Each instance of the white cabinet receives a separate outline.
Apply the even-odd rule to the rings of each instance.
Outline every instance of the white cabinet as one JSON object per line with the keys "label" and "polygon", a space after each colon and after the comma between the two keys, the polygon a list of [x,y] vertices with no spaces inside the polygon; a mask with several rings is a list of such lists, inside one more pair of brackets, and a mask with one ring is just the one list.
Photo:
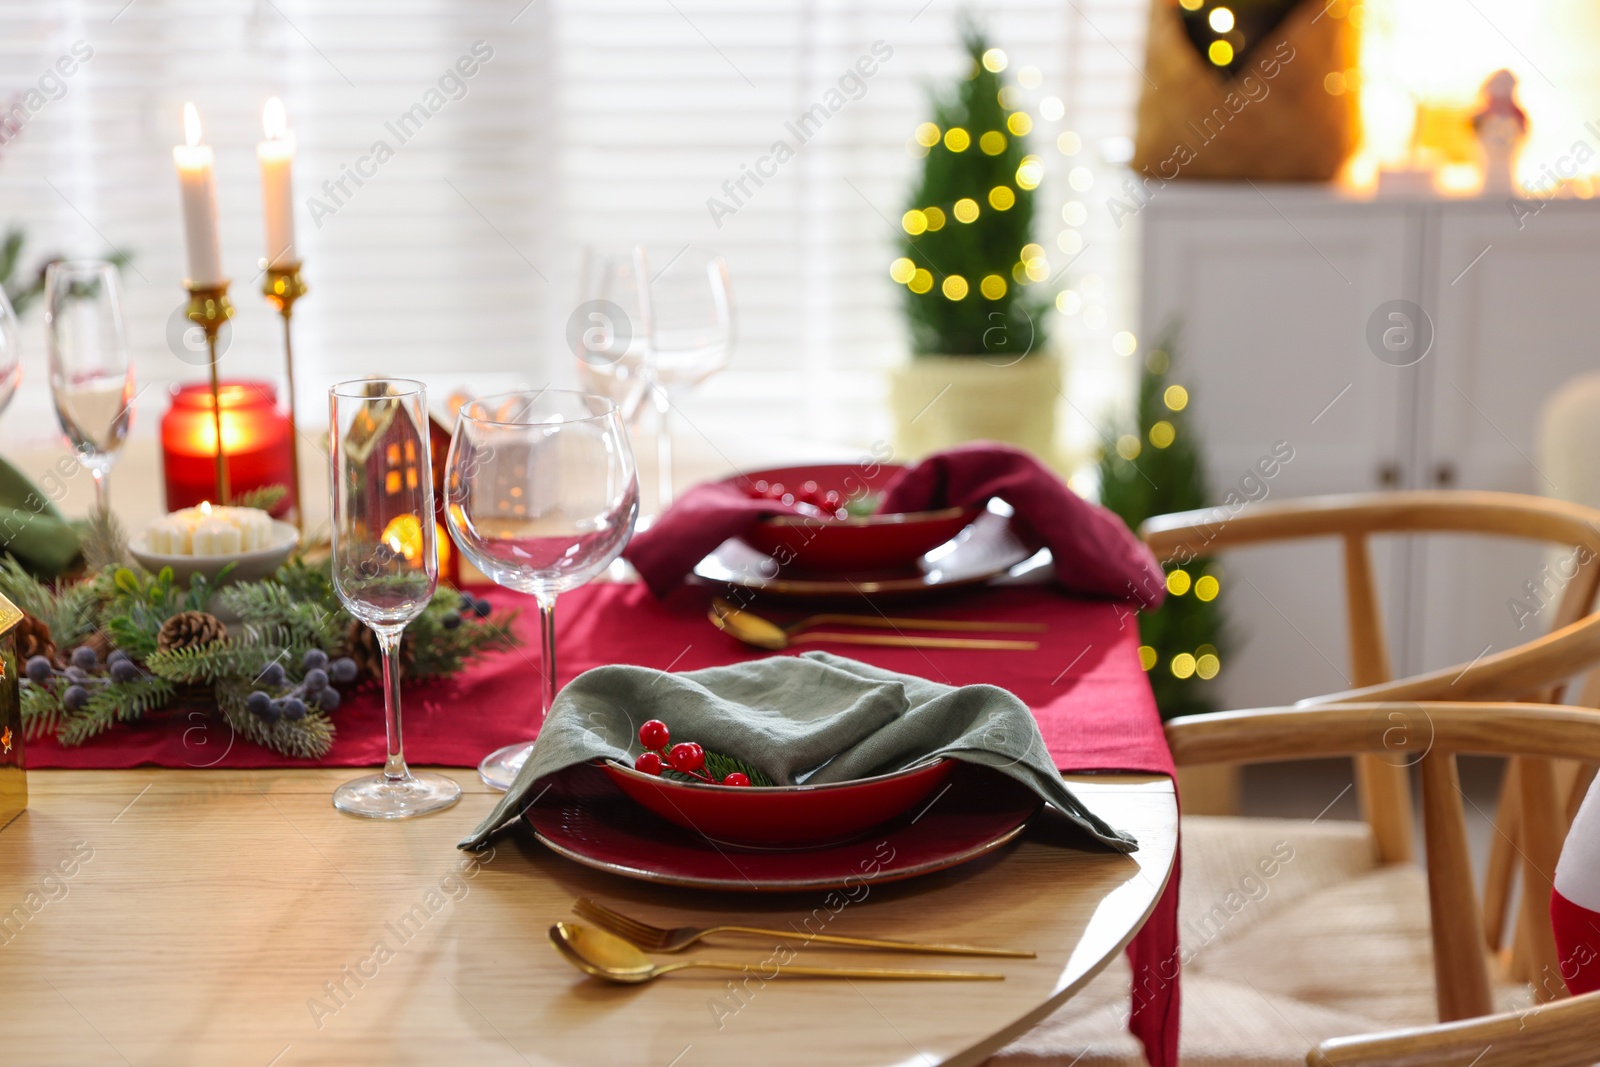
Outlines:
{"label": "white cabinet", "polygon": [[[1196,427],[1204,438],[1212,492],[1218,499],[1278,441],[1290,442],[1296,456],[1269,485],[1270,497],[1445,486],[1557,493],[1534,465],[1538,411],[1561,382],[1600,365],[1592,335],[1600,313],[1600,202],[1556,201],[1519,223],[1505,200],[1355,200],[1330,189],[1223,183],[1172,184],[1161,189],[1142,215],[1141,334],[1147,345],[1175,330],[1176,375],[1190,386]],[[1339,549],[1330,541],[1232,553],[1226,561],[1227,607],[1240,641],[1223,672],[1228,706],[1260,705],[1344,687],[1347,662]],[[1381,539],[1375,546],[1396,669],[1408,672],[1460,661],[1528,639],[1507,604],[1545,561],[1541,550],[1506,542],[1431,537],[1425,540]],[[1367,335],[1375,315],[1387,326],[1383,305],[1398,299],[1420,306],[1432,327],[1433,345],[1419,362],[1376,355]]]}

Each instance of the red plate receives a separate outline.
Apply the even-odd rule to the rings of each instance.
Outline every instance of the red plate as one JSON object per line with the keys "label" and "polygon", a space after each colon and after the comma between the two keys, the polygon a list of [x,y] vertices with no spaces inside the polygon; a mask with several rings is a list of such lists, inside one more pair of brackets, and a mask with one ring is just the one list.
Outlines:
{"label": "red plate", "polygon": [[637,803],[680,827],[702,834],[716,843],[764,847],[789,847],[846,841],[919,805],[947,779],[956,761],[943,759],[921,766],[870,778],[830,784],[765,787],[741,787],[688,783],[640,772],[610,760],[602,766],[613,783]]}
{"label": "red plate", "polygon": [[[752,548],[783,562],[785,566],[814,571],[859,571],[910,567],[920,557],[950,540],[979,516],[980,507],[949,507],[926,511],[877,514],[842,520],[796,515],[773,516],[760,520],[740,538]],[[876,494],[904,468],[898,465],[818,464],[746,472],[728,480],[744,485],[757,479],[795,489],[814,481],[821,492],[836,491],[846,502],[856,502]]]}
{"label": "red plate", "polygon": [[927,805],[850,842],[792,850],[762,850],[716,844],[638,807],[594,765],[579,765],[548,778],[550,784],[523,815],[541,841],[557,853],[586,866],[645,881],[688,887],[744,891],[781,891],[837,887],[898,880],[946,869],[990,853],[1015,839],[1043,804],[1035,794],[1003,774],[961,763]]}

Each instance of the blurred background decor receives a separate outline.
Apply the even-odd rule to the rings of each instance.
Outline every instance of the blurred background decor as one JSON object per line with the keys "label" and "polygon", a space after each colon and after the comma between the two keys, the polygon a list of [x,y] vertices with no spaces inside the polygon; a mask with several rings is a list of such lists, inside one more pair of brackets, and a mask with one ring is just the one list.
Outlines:
{"label": "blurred background decor", "polygon": [[1358,61],[1358,34],[1343,0],[1327,3],[1317,0],[1152,0],[1146,49],[1145,86],[1139,102],[1136,144],[1132,166],[1159,182],[1178,178],[1251,179],[1266,181],[1327,181],[1336,177],[1360,140],[1356,95],[1346,84]]}
{"label": "blurred background decor", "polygon": [[1019,90],[1004,77],[1009,58],[969,21],[961,28],[970,68],[964,80],[935,99],[933,120],[917,126],[914,137],[924,156],[918,184],[901,219],[901,256],[892,262],[889,275],[904,288],[902,300],[911,334],[911,359],[891,371],[890,396],[899,451],[908,459],[967,440],[988,439],[1014,443],[1048,459],[1055,457],[1055,410],[1061,383],[1061,362],[1047,349],[1049,297],[1042,294],[1053,279],[1044,247],[1034,241],[1034,194],[1044,175],[1044,161],[1028,149],[1033,120],[1022,107]]}

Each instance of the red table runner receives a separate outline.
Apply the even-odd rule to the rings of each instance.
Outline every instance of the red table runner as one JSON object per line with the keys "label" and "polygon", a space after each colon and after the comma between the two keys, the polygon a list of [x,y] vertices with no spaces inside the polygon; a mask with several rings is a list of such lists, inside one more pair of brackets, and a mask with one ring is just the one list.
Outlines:
{"label": "red table runner", "polygon": [[[905,649],[835,646],[832,650],[882,667],[954,685],[988,683],[1005,687],[1033,708],[1048,749],[1062,771],[1127,771],[1172,775],[1174,770],[1151,692],[1137,658],[1138,631],[1126,607],[1113,602],[1076,600],[1044,587],[1011,587],[915,612],[920,616],[1047,623],[1038,652]],[[474,767],[486,752],[536,734],[541,676],[536,612],[530,599],[495,588],[485,594],[498,607],[522,607],[516,626],[523,647],[484,658],[459,676],[408,685],[402,698],[406,757],[411,764]],[[709,591],[691,586],[659,603],[639,584],[596,583],[563,595],[558,606],[558,677],[564,683],[588,668],[614,662],[681,671],[772,655],[740,645],[706,621]],[[348,696],[333,716],[339,737],[321,762],[286,758],[232,736],[228,725],[198,711],[161,713],[142,723],[119,727],[75,749],[44,739],[28,743],[28,767],[118,769],[142,766],[247,768],[381,765],[386,755],[382,703],[374,686]],[[1153,915],[1127,949],[1135,976],[1130,1030],[1141,1039],[1152,1067],[1177,1067],[1177,863]],[[826,645],[798,645],[794,652]]]}

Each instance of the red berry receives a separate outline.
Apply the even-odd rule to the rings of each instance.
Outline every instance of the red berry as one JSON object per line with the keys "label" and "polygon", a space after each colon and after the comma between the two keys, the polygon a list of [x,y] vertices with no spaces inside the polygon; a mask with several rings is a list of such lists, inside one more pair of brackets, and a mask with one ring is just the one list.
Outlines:
{"label": "red berry", "polygon": [[666,724],[659,720],[649,720],[641,726],[638,737],[642,745],[648,749],[657,750],[665,748],[670,741],[670,733]]}
{"label": "red berry", "polygon": [[689,774],[700,769],[704,763],[704,751],[699,744],[692,742],[684,742],[673,746],[668,754],[667,761],[673,769],[685,774]]}
{"label": "red berry", "polygon": [[744,773],[738,772],[730,772],[723,780],[722,784],[726,786],[745,787],[750,786],[750,779]]}
{"label": "red berry", "polygon": [[636,758],[635,769],[640,772],[652,775],[661,775],[663,768],[663,762],[659,754],[655,752],[647,752]]}

